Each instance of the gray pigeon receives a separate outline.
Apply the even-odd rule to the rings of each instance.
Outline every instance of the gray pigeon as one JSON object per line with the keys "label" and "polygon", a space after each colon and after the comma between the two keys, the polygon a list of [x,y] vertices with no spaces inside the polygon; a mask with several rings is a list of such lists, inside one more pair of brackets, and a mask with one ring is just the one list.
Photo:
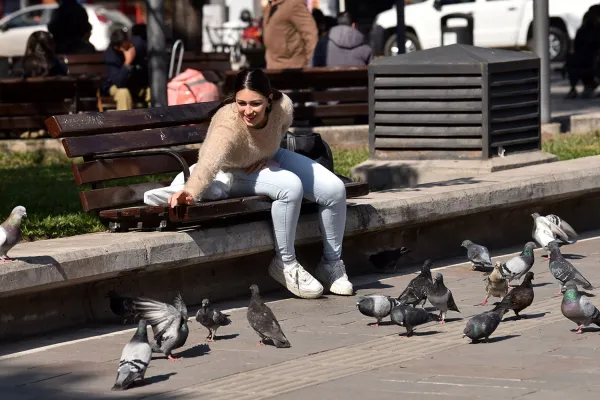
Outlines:
{"label": "gray pigeon", "polygon": [[581,285],[585,290],[593,290],[594,288],[590,282],[568,261],[563,257],[559,249],[558,243],[555,241],[548,242],[548,248],[550,251],[550,256],[549,269],[555,279],[559,282],[559,286],[561,290],[558,294],[562,294],[562,287],[567,281],[572,280]]}
{"label": "gray pigeon", "polygon": [[138,327],[133,337],[125,346],[122,353],[115,383],[111,390],[115,391],[126,390],[136,379],[143,381],[144,376],[152,357],[152,350],[148,340],[147,329],[147,321],[142,319],[138,323]]}
{"label": "gray pigeon", "polygon": [[476,343],[483,338],[487,341],[490,335],[495,331],[502,319],[502,318],[506,311],[505,303],[500,303],[497,307],[492,310],[473,316],[467,323],[463,333],[463,338],[466,336],[472,340],[472,343]]}
{"label": "gray pigeon", "polygon": [[176,360],[181,357],[175,357],[171,354],[172,350],[182,347],[185,343],[189,333],[188,324],[187,308],[179,292],[174,300],[174,305],[171,305],[150,299],[146,298],[138,298],[134,299],[134,303],[136,310],[142,318],[147,320],[152,327],[154,335],[151,345],[153,352],[160,352],[165,354],[169,360]]}
{"label": "gray pigeon", "polygon": [[13,261],[7,254],[17,243],[19,243],[22,237],[21,230],[21,225],[22,217],[27,217],[26,209],[22,206],[17,206],[12,211],[8,218],[0,225],[0,263],[4,262]]}
{"label": "gray pigeon", "polygon": [[512,280],[518,280],[528,272],[530,271],[534,264],[535,259],[533,250],[537,245],[533,242],[527,242],[524,247],[523,251],[518,255],[512,258],[505,263],[500,263],[502,276],[508,280],[509,286]]}
{"label": "gray pigeon", "polygon": [[561,310],[564,316],[578,325],[577,334],[582,334],[582,328],[588,326],[593,323],[600,327],[600,311],[584,296],[578,291],[576,282],[571,280],[565,283],[566,290],[563,295],[563,299],[561,305]]}
{"label": "gray pigeon", "polygon": [[404,247],[399,248],[390,250],[385,250],[375,254],[372,254],[369,258],[369,260],[374,267],[381,270],[385,272],[395,272],[397,267],[397,263],[401,256],[406,253],[410,251],[409,249]]}
{"label": "gray pigeon", "polygon": [[480,245],[476,244],[469,240],[464,240],[460,246],[467,248],[467,255],[469,259],[472,263],[472,269],[475,270],[479,267],[488,268],[492,268],[492,263],[489,251],[485,246]]}
{"label": "gray pigeon", "polygon": [[443,281],[443,276],[441,273],[437,273],[433,285],[429,289],[427,293],[427,298],[434,307],[440,311],[441,324],[445,324],[445,317],[448,310],[460,312],[453,298],[452,292],[446,287]]}
{"label": "gray pigeon", "polygon": [[387,296],[377,295],[372,295],[370,296],[359,296],[356,305],[361,314],[371,317],[376,318],[377,322],[370,325],[376,327],[377,327],[383,318],[388,316],[392,308],[396,304],[396,300]]}
{"label": "gray pigeon", "polygon": [[431,272],[431,267],[433,264],[430,260],[426,260],[422,267],[421,273],[416,277],[411,280],[403,292],[399,295],[398,300],[400,304],[406,304],[415,306],[419,304],[424,308],[427,298],[427,289],[433,284]]}
{"label": "gray pigeon", "polygon": [[232,322],[228,317],[230,316],[219,311],[208,307],[210,303],[208,299],[203,299],[202,306],[198,311],[196,316],[196,320],[202,325],[208,329],[209,333],[207,337],[209,342],[214,342],[214,338],[219,327],[228,325]]}
{"label": "gray pigeon", "polygon": [[292,347],[283,332],[275,316],[270,308],[261,300],[258,286],[254,284],[250,286],[251,298],[247,312],[247,318],[251,326],[259,336],[260,338],[258,345],[264,345],[264,341],[270,339],[277,348],[287,348]]}
{"label": "gray pigeon", "polygon": [[391,321],[406,328],[406,336],[409,337],[413,335],[414,327],[438,319],[436,315],[429,313],[422,308],[417,308],[404,305],[397,305],[391,310],[390,315]]}
{"label": "gray pigeon", "polygon": [[567,234],[569,240],[565,242],[561,239],[555,235],[555,240],[561,244],[572,244],[576,242],[578,234],[566,221],[562,219],[558,216],[553,214],[546,215],[546,217],[549,221],[560,228],[563,232]]}

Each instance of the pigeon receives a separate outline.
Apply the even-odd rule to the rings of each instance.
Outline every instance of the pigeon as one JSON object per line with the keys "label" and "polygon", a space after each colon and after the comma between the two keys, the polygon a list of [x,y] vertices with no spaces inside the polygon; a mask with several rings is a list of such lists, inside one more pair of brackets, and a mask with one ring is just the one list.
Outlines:
{"label": "pigeon", "polygon": [[287,348],[291,347],[290,343],[283,332],[275,316],[272,311],[261,299],[259,293],[259,289],[257,285],[254,284],[250,286],[251,298],[247,312],[247,318],[251,326],[259,336],[260,338],[258,345],[264,345],[265,340],[270,339],[277,348]]}
{"label": "pigeon", "polygon": [[[558,243],[555,241],[548,242],[548,248],[550,252],[550,256],[549,269],[553,276],[559,283],[560,290],[568,280],[573,280],[587,290],[593,290],[594,288],[590,282],[567,260],[562,255],[559,249]],[[562,294],[562,290],[557,293],[558,294]]]}
{"label": "pigeon", "polygon": [[537,245],[533,242],[527,242],[524,247],[523,251],[519,255],[512,258],[505,263],[501,263],[501,274],[508,279],[509,287],[512,280],[517,280],[517,281],[529,271],[530,271],[534,264],[534,259],[535,261],[533,250]]}
{"label": "pigeon", "polygon": [[106,298],[110,298],[110,308],[113,313],[118,316],[124,318],[124,324],[128,321],[129,317],[135,316],[135,308],[133,303],[133,299],[130,297],[121,296],[114,291],[110,290],[107,294]]}
{"label": "pigeon", "polygon": [[161,352],[165,354],[169,360],[177,360],[181,357],[173,357],[172,350],[182,347],[186,342],[189,332],[188,325],[187,308],[179,292],[174,300],[174,304],[171,305],[147,298],[138,298],[134,299],[134,306],[142,319],[146,319],[153,329],[154,337],[151,345],[153,352]]}
{"label": "pigeon", "polygon": [[404,305],[397,305],[391,310],[390,315],[391,321],[406,328],[406,337],[412,336],[414,327],[438,319],[436,315],[432,314],[421,308],[417,308]]}
{"label": "pigeon", "polygon": [[492,267],[492,263],[489,251],[485,246],[480,245],[476,244],[469,240],[464,240],[460,246],[467,248],[467,255],[469,259],[472,263],[472,269],[475,270],[479,267],[490,268]]}
{"label": "pigeon", "polygon": [[426,260],[422,267],[421,273],[416,277],[411,280],[405,289],[398,298],[399,304],[407,304],[415,306],[421,304],[423,308],[427,299],[427,288],[433,284],[430,268],[433,264],[430,260]]}
{"label": "pigeon", "polygon": [[356,305],[361,314],[371,317],[376,318],[377,322],[370,325],[376,327],[377,327],[383,318],[388,316],[393,306],[397,304],[396,300],[387,296],[377,295],[372,295],[370,296],[359,296]]}
{"label": "pigeon", "polygon": [[463,333],[463,339],[466,335],[473,341],[470,343],[476,343],[483,338],[487,341],[489,337],[496,329],[501,321],[506,309],[504,304],[500,302],[499,306],[489,311],[473,316],[467,323]]}
{"label": "pigeon", "polygon": [[14,261],[7,254],[16,244],[20,242],[22,236],[21,231],[21,225],[22,217],[27,217],[26,209],[22,206],[17,206],[12,211],[8,218],[0,225],[0,263],[5,262]]}
{"label": "pigeon", "polygon": [[115,383],[111,390],[116,391],[126,390],[137,378],[142,382],[147,369],[152,357],[152,350],[148,340],[147,327],[147,320],[141,319],[138,323],[138,327],[133,337],[125,346],[122,352],[120,360]]}
{"label": "pigeon", "polygon": [[398,261],[402,255],[410,251],[409,248],[401,247],[396,249],[382,251],[376,254],[372,254],[369,258],[369,260],[374,267],[381,270],[385,272],[392,272],[396,271]]}
{"label": "pigeon", "polygon": [[531,282],[534,278],[534,273],[530,271],[526,273],[523,282],[518,286],[511,290],[495,308],[503,307],[506,313],[510,309],[512,309],[518,320],[522,318],[518,313],[531,305],[534,299],[534,290]]}
{"label": "pigeon", "polygon": [[501,272],[501,263],[496,262],[493,269],[492,273],[485,278],[486,284],[485,288],[486,290],[486,296],[485,300],[478,305],[486,305],[488,301],[489,297],[498,297],[502,300],[506,295],[508,291],[508,282],[503,276]]}
{"label": "pigeon", "polygon": [[563,299],[561,305],[561,310],[564,316],[578,325],[577,334],[582,334],[582,328],[588,326],[593,323],[600,327],[600,311],[584,296],[578,291],[576,282],[572,280],[565,282],[566,290],[563,295]]}
{"label": "pigeon", "polygon": [[[545,216],[550,222],[557,226],[561,229],[566,233],[569,239],[566,243],[561,244],[572,244],[577,241],[576,237],[578,236],[577,232],[564,220],[558,216],[554,214],[550,214]],[[559,244],[563,241],[559,239]]]}
{"label": "pigeon", "polygon": [[437,273],[432,286],[428,288],[427,297],[431,304],[440,311],[440,320],[443,325],[445,322],[445,317],[448,310],[460,312],[453,298],[452,292],[446,287],[443,281],[443,276],[441,273]]}
{"label": "pigeon", "polygon": [[[536,243],[541,247],[547,250],[549,250],[547,246],[549,242],[554,241],[557,237],[565,243],[569,242],[568,236],[562,229],[547,218],[542,216],[538,213],[530,214],[534,220],[532,236]],[[545,259],[549,258],[543,256]]]}
{"label": "pigeon", "polygon": [[228,317],[230,316],[219,311],[208,307],[210,303],[208,299],[203,299],[202,306],[198,311],[196,315],[196,320],[202,325],[208,329],[209,333],[207,337],[209,342],[214,342],[214,338],[219,327],[228,325],[232,322]]}

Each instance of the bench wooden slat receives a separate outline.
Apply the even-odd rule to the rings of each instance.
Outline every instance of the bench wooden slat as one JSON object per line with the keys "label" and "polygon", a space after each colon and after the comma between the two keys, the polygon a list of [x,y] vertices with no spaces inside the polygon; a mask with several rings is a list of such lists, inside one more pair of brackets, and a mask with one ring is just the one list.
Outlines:
{"label": "bench wooden slat", "polygon": [[[75,181],[78,185],[139,176],[172,172],[181,171],[181,167],[175,158],[165,155],[153,155],[151,156],[134,156],[130,157],[98,160],[72,164]],[[178,152],[186,161],[189,166],[197,162],[198,156],[198,149],[194,149]]]}
{"label": "bench wooden slat", "polygon": [[72,103],[70,99],[61,103],[53,102],[27,103],[0,103],[0,117],[17,116],[36,114],[43,114],[47,115],[56,114],[67,114],[70,110]]}
{"label": "bench wooden slat", "polygon": [[131,151],[164,147],[176,145],[181,145],[201,143],[204,141],[207,130],[207,125],[196,125],[194,126],[179,126],[167,128],[159,128],[140,131],[134,131],[91,136],[87,137],[69,137],[62,139],[63,146],[68,157],[76,157],[89,156],[96,154]]}
{"label": "bench wooden slat", "polygon": [[[265,196],[249,196],[241,198],[233,198],[216,201],[203,202],[195,204],[192,206],[171,208],[167,207],[144,206],[100,211],[100,217],[112,220],[141,219],[149,214],[166,216],[167,212],[169,221],[174,223],[197,222],[234,215],[236,216],[270,210],[272,205],[272,200]],[[346,194],[347,198],[352,198],[362,196],[369,193],[368,184],[364,183],[353,182],[346,184]],[[305,199],[304,203],[311,203]]]}
{"label": "bench wooden slat", "polygon": [[86,135],[95,135],[127,131],[135,129],[145,129],[166,127],[175,125],[196,124],[205,121],[211,112],[220,105],[220,102],[207,102],[165,107],[161,107],[146,109],[136,109],[124,111],[104,113],[96,112],[79,115],[70,115],[54,116],[45,121],[49,131],[53,138],[62,138]]}
{"label": "bench wooden slat", "polygon": [[354,117],[360,115],[367,115],[368,111],[368,104],[348,104],[326,105],[312,106],[306,107],[302,106],[294,108],[294,117],[300,119],[322,118],[343,117]]}
{"label": "bench wooden slat", "polygon": [[286,93],[293,102],[309,102],[346,101],[357,101],[364,102],[368,97],[368,88],[359,88],[357,89],[344,89],[320,91],[309,91],[303,92],[295,91]]}
{"label": "bench wooden slat", "polygon": [[147,182],[118,187],[113,187],[98,189],[94,189],[80,192],[80,199],[85,212],[109,208],[120,207],[138,204],[146,191],[167,186],[169,185],[171,181],[160,181],[158,182]]}

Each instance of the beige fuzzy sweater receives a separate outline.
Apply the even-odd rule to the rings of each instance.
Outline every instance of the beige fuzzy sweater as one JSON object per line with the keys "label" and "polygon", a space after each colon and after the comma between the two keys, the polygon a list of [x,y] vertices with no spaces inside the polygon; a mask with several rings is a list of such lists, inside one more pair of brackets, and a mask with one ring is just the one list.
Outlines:
{"label": "beige fuzzy sweater", "polygon": [[236,103],[224,105],[213,117],[209,126],[206,138],[199,152],[198,162],[183,189],[197,199],[211,183],[219,170],[231,168],[245,168],[261,160],[269,160],[279,148],[283,134],[289,129],[293,120],[293,104],[288,96],[284,94],[282,98],[273,102],[272,109],[268,116],[268,122],[263,128],[257,129],[249,128],[238,113]]}

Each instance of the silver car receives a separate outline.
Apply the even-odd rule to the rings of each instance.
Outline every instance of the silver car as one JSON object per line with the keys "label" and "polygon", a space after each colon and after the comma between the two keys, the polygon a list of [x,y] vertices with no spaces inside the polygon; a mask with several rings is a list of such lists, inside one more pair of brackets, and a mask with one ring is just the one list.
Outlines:
{"label": "silver car", "polygon": [[[59,4],[42,4],[23,8],[0,19],[0,56],[20,56],[24,54],[27,41],[29,37],[33,32],[41,30],[47,31],[47,27],[53,10],[57,8]],[[115,29],[130,28],[133,24],[129,18],[118,10],[108,9],[102,6],[85,4],[83,6],[88,15],[88,19],[93,28],[90,40],[98,52],[106,49],[110,42],[110,35]]]}

